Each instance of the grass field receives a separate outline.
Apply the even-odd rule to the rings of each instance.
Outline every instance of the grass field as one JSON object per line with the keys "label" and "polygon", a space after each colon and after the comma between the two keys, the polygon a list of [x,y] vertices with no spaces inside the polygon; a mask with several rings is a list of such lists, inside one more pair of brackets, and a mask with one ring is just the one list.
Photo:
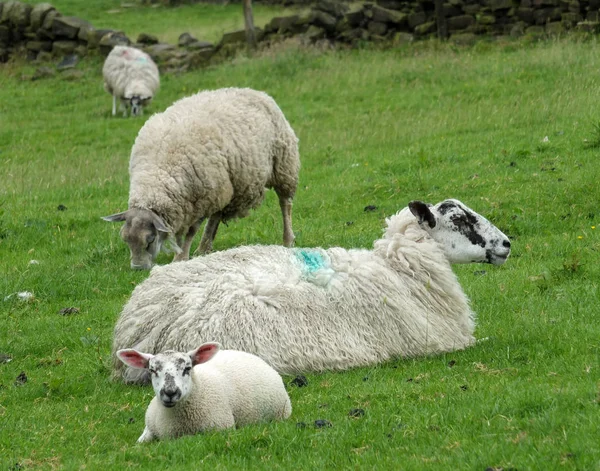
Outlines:
{"label": "grass field", "polygon": [[[597,41],[564,40],[541,43],[482,43],[470,48],[424,43],[389,51],[318,52],[290,47],[179,76],[166,76],[149,112],[160,112],[175,100],[197,90],[247,85],[273,95],[299,136],[303,168],[293,211],[297,246],[369,247],[381,234],[384,219],[417,198],[434,203],[449,197],[458,198],[491,220],[512,238],[513,253],[505,266],[463,265],[454,268],[478,315],[477,338],[488,338],[468,350],[431,358],[401,359],[382,365],[333,374],[309,374],[307,387],[288,386],[295,412],[288,421],[137,446],[152,389],[126,386],[109,381],[110,350],[113,325],[134,286],[148,275],[128,269],[128,249],[119,236],[119,225],[103,222],[100,217],[127,208],[128,154],[143,120],[110,117],[111,98],[102,90],[100,59],[89,58],[79,65],[85,76],[76,82],[56,78],[31,82],[19,81],[33,67],[25,64],[0,65],[0,407],[0,461],[2,469],[221,469],[519,469],[600,469],[600,299],[599,122],[600,61]],[[221,229],[214,245],[217,251],[243,244],[280,244],[281,225],[276,197],[270,193],[264,205],[248,217]],[[14,292],[33,292],[33,298],[22,302]],[[364,408],[364,417],[350,418],[349,410]],[[332,427],[315,428],[318,419],[331,421]],[[70,306],[79,310],[69,315],[59,313]]]}

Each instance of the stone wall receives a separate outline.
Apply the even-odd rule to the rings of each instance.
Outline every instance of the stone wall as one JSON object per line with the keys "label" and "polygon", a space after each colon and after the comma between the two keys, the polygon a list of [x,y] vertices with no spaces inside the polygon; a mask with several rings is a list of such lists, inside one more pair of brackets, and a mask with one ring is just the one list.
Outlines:
{"label": "stone wall", "polygon": [[[351,7],[346,3],[329,0],[319,0],[303,13],[289,16],[273,18],[263,29],[256,29],[259,43],[267,45],[296,35],[308,43],[321,41],[354,47],[368,41],[386,42],[393,44],[441,35],[456,41],[470,41],[481,35],[553,35],[575,28],[596,33],[599,29],[599,16],[600,0],[486,0],[479,2],[468,0],[449,0],[445,3],[439,3],[437,13],[433,0],[379,0]],[[244,30],[225,33],[217,45],[197,39],[186,33],[181,34],[177,45],[159,43],[157,38],[149,34],[141,34],[134,42],[122,32],[108,29],[97,29],[83,19],[71,16],[64,16],[48,3],[31,5],[18,1],[0,2],[0,62],[7,61],[11,55],[17,54],[39,61],[60,57],[98,53],[105,55],[116,45],[133,45],[146,51],[153,57],[163,72],[182,71],[223,60],[245,46],[245,34]]]}

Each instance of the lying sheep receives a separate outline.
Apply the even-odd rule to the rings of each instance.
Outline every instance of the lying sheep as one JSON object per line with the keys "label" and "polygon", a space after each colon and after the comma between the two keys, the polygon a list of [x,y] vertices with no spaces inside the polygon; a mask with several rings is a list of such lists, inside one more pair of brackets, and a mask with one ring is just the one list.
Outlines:
{"label": "lying sheep", "polygon": [[[458,201],[450,199],[433,206],[416,200],[388,220],[384,236],[375,242],[373,250],[336,248],[291,249],[275,246],[244,246],[181,263],[153,269],[148,278],[136,287],[116,324],[112,351],[128,346],[154,352],[167,348],[188,349],[202,337],[214,339],[226,347],[255,353],[282,374],[328,370],[340,370],[374,364],[398,357],[413,357],[463,349],[474,343],[474,313],[449,263],[481,262],[501,265],[510,254],[510,240],[487,220]],[[113,375],[128,382],[146,382],[149,378],[115,361]]]}
{"label": "lying sheep", "polygon": [[223,429],[261,422],[288,418],[291,413],[291,403],[281,378],[276,371],[255,355],[231,350],[219,351],[218,343],[206,343],[186,354],[169,350],[156,356],[130,349],[118,350],[117,355],[120,360],[131,367],[144,369],[151,374],[153,387],[156,394],[146,411],[145,428],[137,442],[150,441],[154,439],[174,438],[184,435],[191,435],[213,429]]}
{"label": "lying sheep", "polygon": [[169,242],[176,253],[174,261],[187,260],[193,239],[203,220],[209,218],[197,253],[210,253],[219,223],[237,217],[243,217],[262,203],[266,188],[273,188],[278,195],[283,221],[283,241],[285,246],[293,246],[294,238],[291,213],[292,201],[297,187],[299,168],[298,139],[275,101],[265,93],[249,89],[228,88],[214,91],[205,91],[177,101],[163,113],[153,115],[140,130],[131,152],[129,210],[103,218],[108,221],[126,221],[121,234],[130,247],[132,268],[149,269],[165,242]]}
{"label": "lying sheep", "polygon": [[116,115],[116,103],[118,98],[123,111],[123,116],[126,117],[128,109],[131,108],[131,115],[136,116],[143,114],[143,107],[149,104],[160,86],[159,70],[149,55],[138,49],[126,46],[115,46],[105,60],[103,68],[104,86],[105,90],[113,96],[112,116]]}

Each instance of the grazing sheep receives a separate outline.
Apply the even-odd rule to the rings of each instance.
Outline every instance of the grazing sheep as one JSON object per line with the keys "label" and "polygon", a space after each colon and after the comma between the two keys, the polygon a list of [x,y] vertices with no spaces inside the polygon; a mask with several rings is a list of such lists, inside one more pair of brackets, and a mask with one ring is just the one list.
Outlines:
{"label": "grazing sheep", "polygon": [[177,101],[163,113],[153,115],[141,129],[133,147],[130,162],[130,184],[129,207],[127,211],[102,218],[108,221],[126,221],[121,234],[129,246],[131,254],[131,267],[135,269],[150,269],[164,241],[171,243],[176,253],[173,261],[188,260],[192,241],[203,220],[209,218],[197,253],[210,253],[219,223],[233,218],[246,216],[250,210],[259,206],[264,198],[265,188],[273,188],[278,196],[283,219],[283,243],[288,247],[293,245],[294,238],[291,213],[292,201],[296,190],[300,165],[297,137],[274,100],[265,93],[249,89],[226,88],[213,91],[205,91]]}
{"label": "grazing sheep", "polygon": [[220,351],[218,343],[206,343],[186,354],[169,350],[157,355],[145,354],[132,349],[119,350],[116,355],[124,364],[149,372],[156,395],[148,407],[145,420],[145,428],[137,442],[150,441],[154,439],[174,438],[184,435],[191,435],[211,429],[225,429],[254,423],[288,418],[291,413],[291,403],[281,378],[277,372],[258,357],[244,352],[228,350]]}
{"label": "grazing sheep", "polygon": [[[196,344],[199,338],[212,338],[227,347],[257,354],[281,374],[328,370],[340,370],[373,364],[397,357],[412,357],[462,349],[473,344],[474,318],[468,300],[449,264],[480,262],[501,265],[510,254],[510,241],[498,228],[457,200],[450,199],[433,206],[416,200],[388,220],[383,238],[375,241],[373,250],[336,248],[291,249],[275,246],[249,246],[236,248],[185,262],[153,269],[147,279],[136,288],[117,322],[114,333],[113,352],[127,345],[153,352],[166,348],[184,349]],[[113,364],[115,378],[123,377],[126,382],[146,382],[148,378],[135,371],[127,370],[118,361]]]}
{"label": "grazing sheep", "polygon": [[136,116],[143,114],[143,107],[149,104],[159,87],[160,81],[158,68],[149,55],[136,48],[124,46],[115,46],[106,58],[103,68],[104,86],[105,90],[113,96],[112,116],[116,115],[116,103],[118,98],[123,111],[123,116],[126,117],[128,108],[131,108],[131,115]]}

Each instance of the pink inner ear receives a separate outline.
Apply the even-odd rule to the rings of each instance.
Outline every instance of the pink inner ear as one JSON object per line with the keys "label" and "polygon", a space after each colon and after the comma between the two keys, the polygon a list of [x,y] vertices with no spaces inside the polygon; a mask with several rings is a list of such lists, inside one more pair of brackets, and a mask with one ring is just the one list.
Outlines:
{"label": "pink inner ear", "polygon": [[129,366],[136,368],[144,369],[148,367],[149,360],[150,359],[133,349],[129,349],[127,350],[121,350],[116,353],[119,359]]}
{"label": "pink inner ear", "polygon": [[195,365],[203,363],[208,361],[218,352],[219,348],[218,344],[214,343],[208,343],[201,346],[193,352],[192,356],[192,364]]}

